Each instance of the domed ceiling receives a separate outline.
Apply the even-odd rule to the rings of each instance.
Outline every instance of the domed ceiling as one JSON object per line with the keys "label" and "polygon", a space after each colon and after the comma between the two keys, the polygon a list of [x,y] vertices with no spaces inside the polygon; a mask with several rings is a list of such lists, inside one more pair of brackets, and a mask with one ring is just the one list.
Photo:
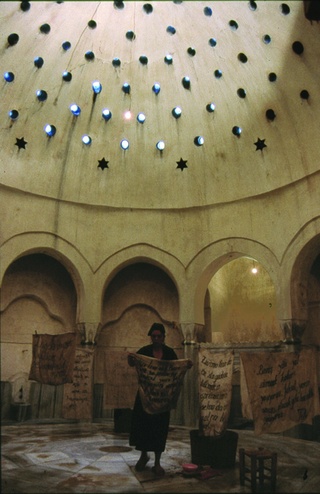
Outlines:
{"label": "domed ceiling", "polygon": [[[0,147],[2,184],[30,193],[74,203],[132,208],[190,208],[225,203],[271,192],[317,173],[320,160],[319,132],[320,110],[320,24],[306,19],[302,2],[255,1],[115,2],[0,2],[0,39],[3,80],[1,88],[1,136]],[[122,149],[123,140],[128,147]]]}

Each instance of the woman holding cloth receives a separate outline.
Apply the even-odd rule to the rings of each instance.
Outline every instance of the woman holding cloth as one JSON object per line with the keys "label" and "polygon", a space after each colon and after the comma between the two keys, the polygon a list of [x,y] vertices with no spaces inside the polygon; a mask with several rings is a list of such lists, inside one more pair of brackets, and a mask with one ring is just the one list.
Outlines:
{"label": "woman holding cloth", "polygon": [[[170,411],[154,414],[147,413],[143,408],[138,391],[136,398],[133,411],[129,444],[136,447],[141,453],[140,457],[135,467],[137,471],[142,471],[145,467],[150,458],[147,451],[154,451],[155,455],[155,463],[152,472],[160,476],[166,474],[160,463],[161,454],[165,449],[166,442],[169,428]],[[164,344],[165,336],[165,329],[163,325],[159,323],[154,323],[149,330],[148,334],[151,338],[152,343],[141,348],[137,353],[138,354],[153,358],[165,360],[177,360],[177,356],[174,350]],[[135,366],[135,353],[128,353],[128,362],[131,367]],[[190,359],[188,362],[188,368],[192,367],[193,363]]]}

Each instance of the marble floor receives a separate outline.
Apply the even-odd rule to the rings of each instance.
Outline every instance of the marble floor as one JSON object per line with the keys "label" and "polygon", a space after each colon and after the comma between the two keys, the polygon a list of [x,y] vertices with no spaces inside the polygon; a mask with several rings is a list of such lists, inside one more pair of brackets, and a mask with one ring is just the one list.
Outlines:
{"label": "marble floor", "polygon": [[[210,493],[251,493],[250,484],[246,482],[245,486],[240,486],[238,448],[243,447],[249,449],[255,449],[262,446],[278,453],[278,469],[276,493],[320,493],[320,443],[295,439],[277,435],[262,435],[256,438],[252,430],[236,430],[239,435],[235,467],[212,472],[215,476],[202,480],[198,477],[184,476],[182,468],[182,464],[191,462],[190,429],[178,426],[170,427],[166,450],[162,456],[162,465],[166,472],[164,477],[156,477],[152,472],[153,456],[143,472],[137,472],[134,467],[140,454],[128,445],[128,433],[115,433],[113,420],[100,423],[44,423],[38,424],[20,423],[1,426],[2,493],[56,493]],[[260,492],[270,492],[267,482]]]}

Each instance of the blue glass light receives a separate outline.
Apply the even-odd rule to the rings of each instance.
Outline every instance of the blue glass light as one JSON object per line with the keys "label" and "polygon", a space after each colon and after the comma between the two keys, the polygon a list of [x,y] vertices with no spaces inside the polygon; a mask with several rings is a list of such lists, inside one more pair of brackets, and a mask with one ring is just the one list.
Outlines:
{"label": "blue glass light", "polygon": [[69,107],[72,113],[77,116],[80,115],[81,111],[80,107],[79,106],[75,104],[71,104],[70,107]]}
{"label": "blue glass light", "polygon": [[130,84],[126,83],[124,83],[122,87],[122,89],[125,94],[129,94],[130,92]]}
{"label": "blue glass light", "polygon": [[215,108],[215,104],[213,103],[209,103],[206,107],[207,111],[210,112],[214,112]]}
{"label": "blue glass light", "polygon": [[96,81],[92,82],[92,88],[95,94],[99,94],[101,92],[102,88],[102,86],[100,82],[99,81]]}
{"label": "blue glass light", "polygon": [[40,29],[40,33],[41,32],[44,34],[48,34],[50,32],[51,28],[49,24],[48,23],[44,23],[46,24],[41,25],[39,29]]}
{"label": "blue glass light", "polygon": [[245,89],[241,88],[240,87],[237,91],[237,93],[239,97],[244,99],[246,97],[246,93]]}
{"label": "blue glass light", "polygon": [[23,12],[27,12],[30,8],[31,7],[30,2],[26,1],[22,1],[20,5],[20,7]]}
{"label": "blue glass light", "polygon": [[284,15],[288,15],[290,12],[290,7],[286,4],[282,3],[284,4],[281,4],[280,9],[282,14]]}
{"label": "blue glass light", "polygon": [[12,110],[9,112],[9,116],[12,120],[16,120],[18,118],[19,114],[20,113],[16,110]]}
{"label": "blue glass light", "polygon": [[132,30],[128,30],[130,31],[127,31],[126,36],[127,39],[131,41],[135,39],[135,37],[136,37],[134,32]]}
{"label": "blue glass light", "polygon": [[161,151],[165,148],[165,145],[164,141],[159,141],[156,145],[157,149]]}
{"label": "blue glass light", "polygon": [[229,27],[233,30],[237,30],[238,28],[238,23],[234,20],[230,20],[229,23]]}
{"label": "blue glass light", "polygon": [[123,139],[120,144],[121,148],[125,150],[129,148],[129,141],[125,139]]}
{"label": "blue glass light", "polygon": [[48,124],[46,125],[45,125],[44,129],[48,136],[51,137],[55,135],[56,131],[56,127],[52,125]]}
{"label": "blue glass light", "polygon": [[4,74],[4,78],[6,81],[7,82],[11,82],[13,81],[15,76],[14,75],[12,72],[5,72]]}
{"label": "blue glass light", "polygon": [[112,62],[112,65],[115,67],[119,67],[121,64],[121,60],[118,58],[114,58]]}
{"label": "blue glass light", "polygon": [[271,42],[271,38],[270,35],[266,34],[267,35],[264,35],[262,39],[265,44],[269,44]]}
{"label": "blue glass light", "polygon": [[87,135],[83,135],[82,138],[82,142],[86,145],[90,145],[92,141],[91,137]]}
{"label": "blue glass light", "polygon": [[234,126],[232,130],[233,134],[237,136],[238,137],[240,137],[240,135],[242,131],[242,129],[240,127],[236,126]]}
{"label": "blue glass light", "polygon": [[218,79],[222,77],[222,71],[218,69],[216,70],[215,70],[214,74],[217,79],[218,77]]}
{"label": "blue glass light", "polygon": [[105,120],[108,121],[112,118],[112,114],[110,110],[106,108],[102,111],[102,115]]}
{"label": "blue glass light", "polygon": [[117,0],[119,1],[114,1],[114,8],[120,10],[124,9],[124,5],[123,1],[121,1]]}
{"label": "blue glass light", "polygon": [[146,117],[143,113],[140,113],[137,115],[137,119],[139,123],[144,123],[144,122],[146,118]]}
{"label": "blue glass light", "polygon": [[153,6],[151,4],[147,3],[148,4],[144,4],[143,9],[144,12],[148,14],[151,14],[153,11]]}
{"label": "blue glass light", "polygon": [[155,83],[152,88],[153,91],[156,95],[159,94],[161,87],[160,89],[160,85],[159,83]]}
{"label": "blue glass light", "polygon": [[36,93],[38,100],[42,102],[46,100],[47,99],[47,95],[46,91],[42,90],[37,90]]}
{"label": "blue glass light", "polygon": [[195,136],[194,143],[198,146],[202,146],[204,143],[204,138],[201,136],[197,136],[196,138]]}
{"label": "blue glass light", "polygon": [[139,57],[139,60],[142,65],[147,65],[148,63],[148,58],[144,55],[143,55]]}
{"label": "blue glass light", "polygon": [[276,118],[276,114],[273,109],[269,109],[266,111],[266,115],[267,119],[272,121]]}
{"label": "blue glass light", "polygon": [[212,9],[209,7],[205,7],[204,10],[204,14],[207,16],[211,16],[212,14]]}
{"label": "blue glass light", "polygon": [[165,63],[169,64],[168,65],[173,63],[173,57],[169,54],[167,54],[164,58]]}
{"label": "blue glass light", "polygon": [[210,38],[208,42],[211,47],[215,47],[217,43],[216,39],[214,38]]}
{"label": "blue glass light", "polygon": [[19,35],[15,33],[11,33],[8,37],[7,40],[10,46],[13,46],[18,43],[19,39]]}
{"label": "blue glass light", "polygon": [[178,107],[173,108],[172,113],[172,114],[176,119],[180,117],[182,112],[181,108],[177,106]]}
{"label": "blue glass light", "polygon": [[196,51],[193,47],[189,47],[187,50],[187,53],[191,56],[195,56],[196,52]]}
{"label": "blue glass light", "polygon": [[85,54],[85,56],[86,60],[90,60],[89,61],[94,59],[95,57],[94,53],[91,51],[87,51]]}
{"label": "blue glass light", "polygon": [[62,43],[62,46],[65,51],[69,50],[71,47],[71,43],[68,41],[66,41]]}
{"label": "blue glass light", "polygon": [[65,72],[64,70],[63,75],[62,77],[64,81],[70,82],[72,78],[72,74],[70,72],[66,71]]}
{"label": "blue glass light", "polygon": [[41,57],[36,57],[34,60],[34,64],[37,68],[41,68],[43,66],[44,62],[43,58]]}
{"label": "blue glass light", "polygon": [[238,60],[243,63],[246,63],[248,61],[248,57],[243,53],[239,53],[238,56]]}
{"label": "blue glass light", "polygon": [[169,25],[166,30],[169,34],[175,34],[176,32],[176,30],[173,26]]}
{"label": "blue glass light", "polygon": [[182,84],[185,89],[190,89],[191,81],[190,83],[190,78],[187,76],[185,76],[182,80]]}
{"label": "blue glass light", "polygon": [[255,1],[254,0],[250,0],[249,2],[249,6],[250,10],[255,11],[257,9],[257,5]]}

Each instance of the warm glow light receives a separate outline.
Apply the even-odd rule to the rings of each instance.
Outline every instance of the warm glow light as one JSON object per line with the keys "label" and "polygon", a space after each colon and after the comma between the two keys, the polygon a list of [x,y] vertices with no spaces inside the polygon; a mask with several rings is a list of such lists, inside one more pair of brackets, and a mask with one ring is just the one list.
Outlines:
{"label": "warm glow light", "polygon": [[124,117],[126,120],[130,120],[132,118],[132,114],[131,111],[127,111],[124,113]]}
{"label": "warm glow light", "polygon": [[258,272],[257,268],[252,268],[252,273],[255,274]]}

